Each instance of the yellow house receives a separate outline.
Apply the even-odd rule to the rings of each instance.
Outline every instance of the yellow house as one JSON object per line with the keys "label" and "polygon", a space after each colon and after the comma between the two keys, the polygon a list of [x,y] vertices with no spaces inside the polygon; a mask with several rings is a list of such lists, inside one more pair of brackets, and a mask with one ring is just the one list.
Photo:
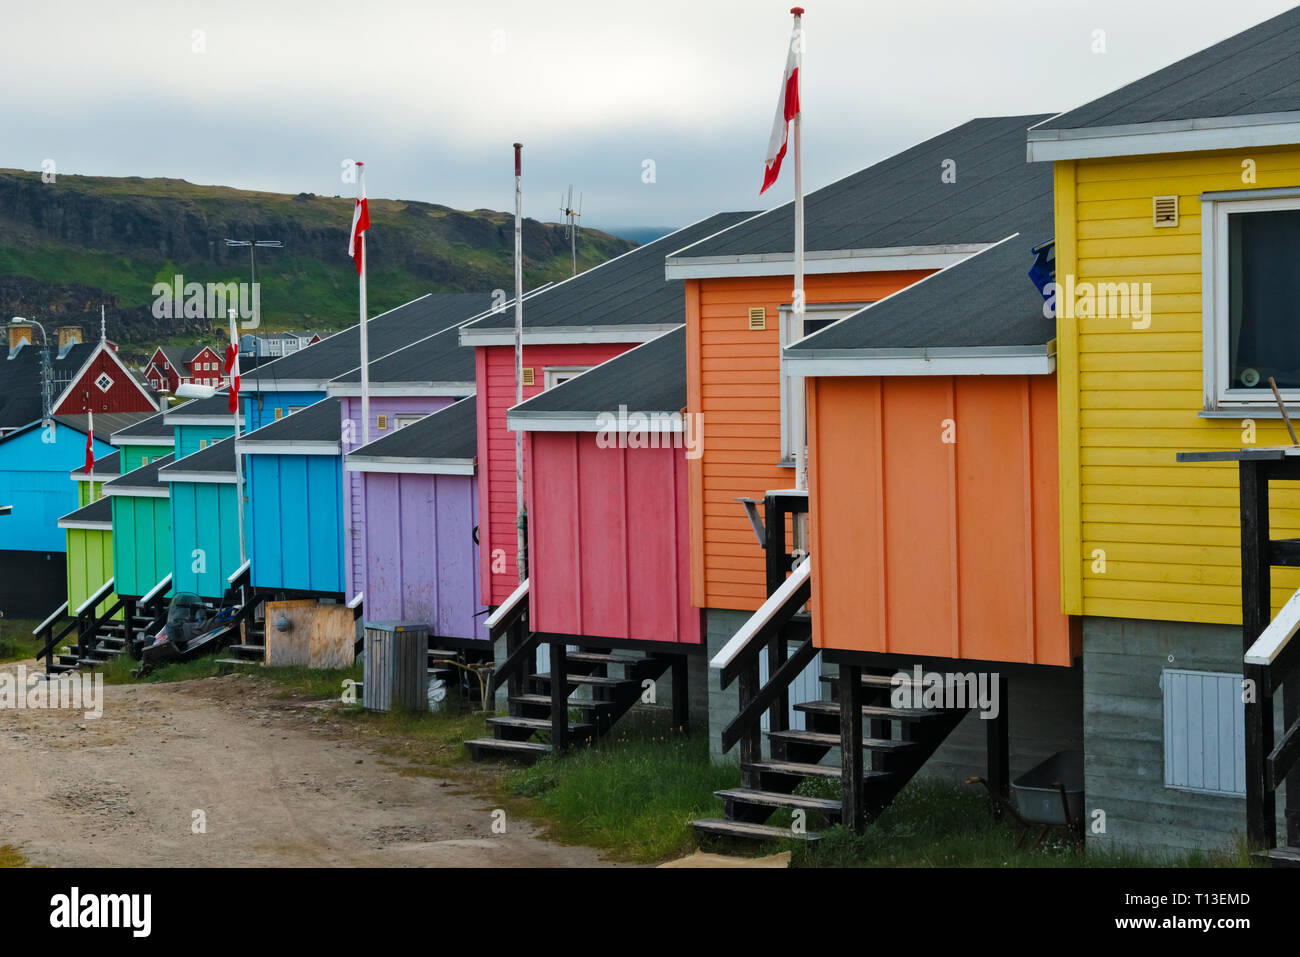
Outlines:
{"label": "yellow house", "polygon": [[[1179,464],[1177,451],[1233,449],[1289,443],[1269,382],[1272,376],[1289,406],[1300,407],[1300,99],[1299,10],[1293,10],[1028,131],[1028,160],[1054,163],[1062,579],[1063,612],[1083,616],[1085,785],[1094,841],[1172,850],[1229,846],[1243,830],[1241,514],[1236,467],[1229,463]],[[1300,493],[1276,491],[1272,503],[1273,537],[1300,536]],[[1300,574],[1278,569],[1272,579],[1275,610],[1300,586]]]}

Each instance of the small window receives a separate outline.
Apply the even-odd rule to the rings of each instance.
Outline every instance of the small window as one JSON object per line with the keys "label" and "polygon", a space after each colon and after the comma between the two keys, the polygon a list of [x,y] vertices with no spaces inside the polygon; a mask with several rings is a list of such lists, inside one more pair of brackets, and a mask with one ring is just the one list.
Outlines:
{"label": "small window", "polygon": [[575,378],[591,367],[556,367],[545,369],[545,389],[549,389]]}
{"label": "small window", "polygon": [[95,385],[100,389],[100,391],[105,393],[109,391],[115,381],[106,373],[101,373],[95,381]]}
{"label": "small window", "polygon": [[400,414],[394,416],[394,430],[399,430],[420,420],[423,416],[419,414]]}
{"label": "small window", "polygon": [[1169,788],[1236,796],[1245,795],[1244,710],[1242,676],[1237,674],[1165,669],[1162,674],[1164,713],[1164,785]]}

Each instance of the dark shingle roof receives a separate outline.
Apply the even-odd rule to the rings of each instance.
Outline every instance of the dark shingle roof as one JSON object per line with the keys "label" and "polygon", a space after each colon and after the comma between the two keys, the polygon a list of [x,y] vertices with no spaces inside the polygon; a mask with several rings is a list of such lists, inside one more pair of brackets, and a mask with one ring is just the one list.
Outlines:
{"label": "dark shingle roof", "polygon": [[685,327],[681,326],[599,365],[514,407],[510,414],[512,418],[541,417],[557,414],[617,412],[621,404],[630,412],[680,412],[687,402],[685,343]]}
{"label": "dark shingle roof", "polygon": [[[120,470],[120,452],[115,451],[109,454],[94,460],[93,467],[97,480],[103,480],[110,476],[116,476]],[[84,472],[84,466],[80,466],[70,471],[70,477],[74,479],[84,479],[89,480],[89,476]]]}
{"label": "dark shingle roof", "polygon": [[[459,323],[491,307],[492,295],[485,293],[427,295],[370,319],[367,326],[368,351],[372,362],[388,353]],[[359,326],[354,325],[307,348],[261,367],[243,378],[243,387],[254,391],[260,383],[305,380],[324,383],[359,366]]]}
{"label": "dark shingle roof", "polygon": [[[753,215],[750,211],[718,214],[619,256],[525,300],[523,311],[525,328],[608,326],[678,323],[684,321],[684,290],[681,281],[666,282],[664,278],[664,258],[675,250],[727,228]],[[514,311],[512,306],[473,322],[468,329],[514,328]]]}
{"label": "dark shingle roof", "polygon": [[[156,414],[152,412],[133,412],[123,413],[101,412],[94,415],[94,428],[97,439],[107,442],[109,437],[117,431],[128,427]],[[84,434],[90,428],[90,420],[87,414],[79,413],[77,414],[58,414],[53,417],[56,423],[74,428]]]}
{"label": "dark shingle roof", "polygon": [[[805,251],[855,250],[997,242],[1024,225],[1024,207],[1050,200],[1053,186],[1051,169],[1025,162],[1025,130],[1052,114],[975,119],[815,191],[805,196]],[[685,250],[678,246],[673,260],[716,256],[791,255],[793,246],[793,205],[791,201]],[[955,183],[942,182],[945,160],[955,161]]]}
{"label": "dark shingle roof", "polygon": [[110,488],[114,491],[137,489],[157,489],[167,487],[158,480],[158,473],[161,468],[171,464],[175,461],[173,453],[158,458],[110,481],[105,483],[106,488]]}
{"label": "dark shingle roof", "polygon": [[1043,316],[1043,298],[1026,274],[1034,256],[1029,251],[1037,240],[1021,234],[929,277],[788,347],[789,354],[810,358],[830,350],[899,350],[1041,346],[1055,338],[1055,320]]}
{"label": "dark shingle roof", "polygon": [[[0,428],[8,429],[21,427],[39,419],[42,415],[40,345],[25,345],[10,359],[8,351],[0,352]],[[52,346],[50,353],[53,378],[53,398],[57,399],[97,347],[98,342],[72,344],[64,353]],[[34,340],[39,341],[39,336],[33,336]]]}
{"label": "dark shingle roof", "polygon": [[[370,362],[370,384],[393,383],[475,382],[476,374],[474,349],[459,345],[459,328],[454,327],[391,353],[379,360]],[[338,383],[360,383],[360,371],[358,367],[332,380]]]}
{"label": "dark shingle roof", "polygon": [[1243,116],[1300,110],[1300,8],[1294,8],[1036,127],[1041,131],[1109,127],[1190,119]]}
{"label": "dark shingle roof", "polygon": [[477,453],[476,398],[467,397],[356,450],[352,455],[364,458],[429,459],[473,459]]}
{"label": "dark shingle roof", "polygon": [[165,417],[168,411],[175,411],[182,406],[176,406],[171,409],[155,413],[136,423],[110,434],[115,437],[161,439],[169,443],[174,442],[174,430],[165,424]]}
{"label": "dark shingle roof", "polygon": [[216,473],[235,474],[235,462],[234,441],[232,437],[221,440],[182,458],[164,465],[160,471],[160,477],[182,473]]}
{"label": "dark shingle roof", "polygon": [[240,437],[240,442],[257,443],[262,442],[271,443],[291,441],[329,441],[338,442],[341,438],[341,424],[340,401],[336,398],[326,398]]}
{"label": "dark shingle roof", "polygon": [[112,518],[112,504],[109,498],[100,498],[91,503],[61,517],[58,523],[69,522],[104,524],[111,528]]}
{"label": "dark shingle roof", "polygon": [[229,396],[224,391],[206,398],[190,400],[180,405],[174,406],[164,414],[171,416],[217,416],[234,417],[228,408]]}

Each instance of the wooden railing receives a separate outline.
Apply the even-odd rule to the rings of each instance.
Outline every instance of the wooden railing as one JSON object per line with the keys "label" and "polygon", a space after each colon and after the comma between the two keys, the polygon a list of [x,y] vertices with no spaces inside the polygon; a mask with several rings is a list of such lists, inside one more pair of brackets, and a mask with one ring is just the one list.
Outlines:
{"label": "wooden railing", "polygon": [[502,604],[489,615],[485,622],[491,645],[504,636],[506,643],[506,657],[500,668],[494,670],[487,691],[492,695],[504,682],[508,682],[509,696],[522,696],[526,679],[535,666],[535,655],[540,636],[529,632],[529,581],[525,580]]}
{"label": "wooden railing", "polygon": [[[1296,591],[1244,655],[1246,686],[1255,693],[1246,696],[1246,747],[1247,777],[1257,785],[1248,791],[1252,806],[1248,810],[1248,820],[1256,831],[1251,842],[1264,849],[1277,847],[1275,794],[1300,763],[1300,641],[1295,640],[1300,628],[1300,591]],[[1296,786],[1294,780],[1287,788],[1288,801],[1284,813],[1287,845],[1300,846],[1300,801],[1295,801],[1290,791]],[[1275,699],[1279,694],[1283,711],[1283,733],[1274,744]]]}
{"label": "wooden railing", "polygon": [[[89,658],[97,649],[102,639],[100,631],[105,623],[124,608],[124,601],[119,597],[102,613],[96,614],[95,609],[112,595],[115,587],[115,580],[110,578],[74,610],[66,624],[58,628],[61,619],[68,607],[67,602],[62,605],[32,632],[44,641],[36,656],[37,660],[45,659],[47,674],[54,671],[54,649],[72,633],[77,632],[74,646],[78,659]],[[129,643],[129,621],[123,631]]]}

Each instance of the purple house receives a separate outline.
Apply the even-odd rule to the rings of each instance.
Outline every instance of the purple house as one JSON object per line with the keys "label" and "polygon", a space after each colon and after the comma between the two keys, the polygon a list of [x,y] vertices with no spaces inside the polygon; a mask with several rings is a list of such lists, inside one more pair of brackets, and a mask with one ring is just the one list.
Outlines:
{"label": "purple house", "polygon": [[[370,445],[475,392],[474,349],[460,347],[457,326],[416,342],[370,363]],[[373,538],[367,527],[361,472],[347,468],[344,472],[344,535],[345,593],[350,603],[366,592],[367,542]],[[354,452],[363,444],[359,367],[332,380],[327,387],[328,395],[339,398],[342,424],[342,447],[345,454]],[[381,620],[373,613],[369,595],[364,595],[365,618]]]}
{"label": "purple house", "polygon": [[480,603],[477,535],[478,495],[476,475],[476,402],[470,397],[423,417],[351,453],[346,457],[346,470],[356,488],[359,525],[363,530],[365,620],[372,622],[413,621],[429,624],[431,633],[443,646],[488,646],[485,623],[487,608]]}

